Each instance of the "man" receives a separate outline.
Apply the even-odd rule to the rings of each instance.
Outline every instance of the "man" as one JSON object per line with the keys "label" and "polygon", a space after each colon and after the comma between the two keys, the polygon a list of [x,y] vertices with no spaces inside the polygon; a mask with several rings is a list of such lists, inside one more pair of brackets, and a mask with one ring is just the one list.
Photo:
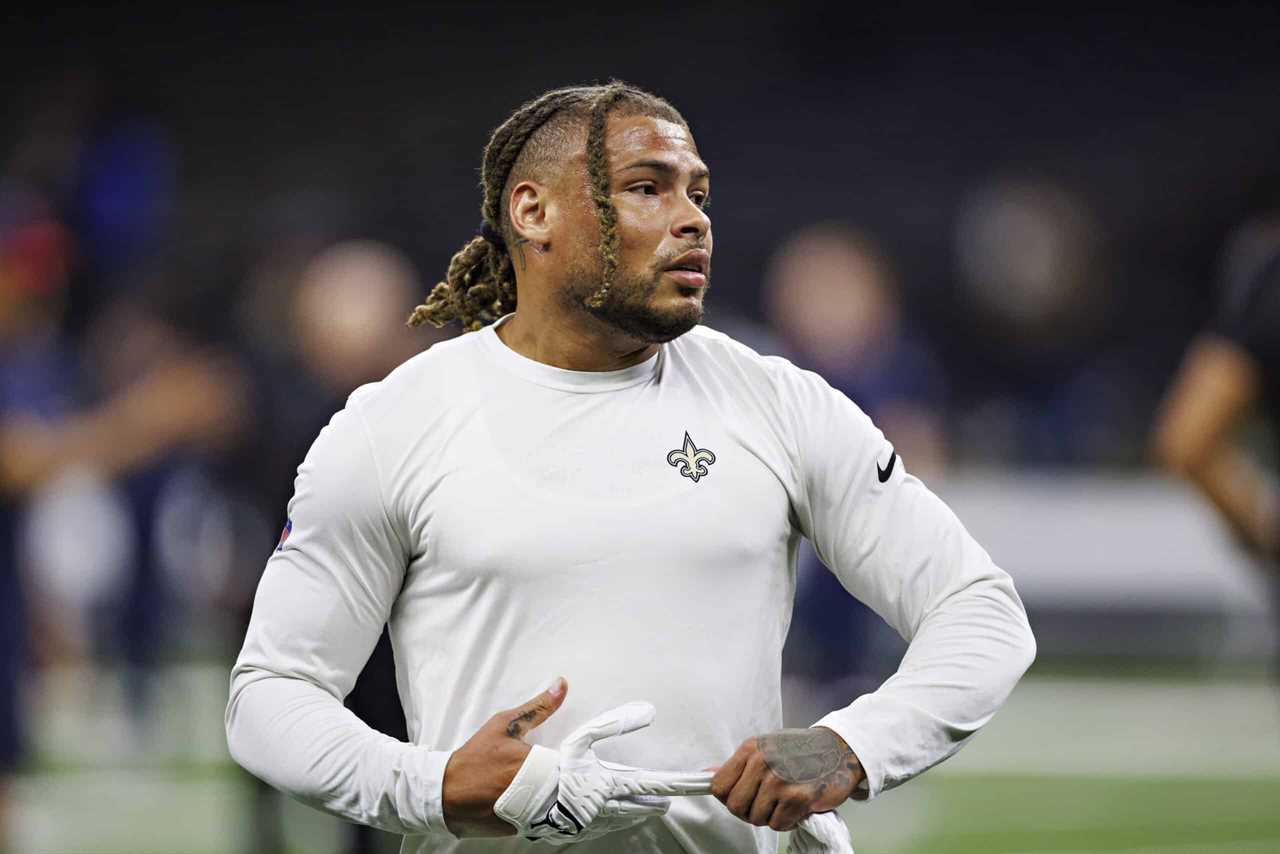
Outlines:
{"label": "man", "polygon": [[[775,851],[777,834],[852,797],[871,798],[946,758],[991,717],[1035,655],[1033,639],[1012,584],[939,500],[908,474],[890,445],[855,405],[812,375],[699,326],[710,269],[709,175],[683,117],[659,97],[618,83],[554,90],[523,106],[495,132],[484,154],[482,234],[465,245],[411,323],[460,321],[472,334],[437,345],[354,395],[317,440],[299,471],[285,534],[265,570],[244,649],[234,670],[227,720],[231,752],[248,770],[328,812],[407,834],[404,851],[517,852],[531,835],[591,853]],[[804,730],[780,730],[780,657],[790,618],[797,546],[806,535],[849,589],[912,641],[900,669],[882,688]],[[364,727],[340,705],[385,622],[389,624],[411,743],[396,742]]]}
{"label": "man", "polygon": [[[73,236],[50,214],[51,204],[38,194],[21,191],[0,194],[0,852],[9,850],[7,787],[23,756],[25,745],[23,688],[29,655],[28,574],[40,566],[31,550],[21,548],[29,506],[67,472],[87,471],[100,478],[133,478],[179,449],[216,447],[236,432],[243,412],[238,371],[203,351],[175,346],[117,387],[93,406],[80,405],[82,378],[73,350],[61,332],[70,282]],[[150,340],[174,341],[164,335]]]}
{"label": "man", "polygon": [[1154,455],[1165,468],[1183,477],[1213,505],[1241,544],[1273,571],[1280,556],[1280,500],[1269,472],[1239,439],[1238,427],[1260,406],[1274,418],[1280,398],[1280,216],[1271,210],[1240,227],[1226,252],[1220,309],[1214,323],[1193,342],[1157,416],[1153,438]]}

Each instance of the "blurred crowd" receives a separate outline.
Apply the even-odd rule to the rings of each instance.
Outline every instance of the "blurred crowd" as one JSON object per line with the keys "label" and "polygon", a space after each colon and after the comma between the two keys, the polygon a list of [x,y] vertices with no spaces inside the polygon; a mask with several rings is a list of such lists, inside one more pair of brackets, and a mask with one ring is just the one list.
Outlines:
{"label": "blurred crowd", "polygon": [[[111,661],[121,666],[136,739],[146,742],[156,667],[176,657],[229,661],[241,639],[259,572],[279,533],[295,470],[314,437],[349,393],[447,334],[407,330],[403,320],[430,283],[407,247],[385,234],[362,201],[316,187],[267,196],[229,217],[191,216],[184,193],[184,151],[164,117],[120,100],[91,74],[72,72],[25,94],[0,162],[0,652],[0,823],[4,813],[4,778],[24,757],[23,686],[35,669],[73,662]],[[1141,464],[1155,390],[1143,396],[1115,381],[1125,368],[1093,350],[1117,306],[1105,228],[1085,199],[1049,179],[1003,178],[985,183],[963,200],[955,227],[951,275],[945,285],[904,282],[901,259],[864,223],[820,218],[778,238],[757,287],[758,306],[712,295],[709,322],[762,351],[781,354],[820,373],[862,406],[888,435],[912,472],[931,482],[954,462]],[[845,698],[883,678],[878,622],[846,597],[810,553],[803,565],[787,668]],[[947,361],[938,345],[938,311],[921,310],[921,301],[943,290],[979,322],[984,344],[966,366]],[[361,714],[394,733],[398,711],[384,645]],[[270,850],[274,809],[265,790],[258,801],[257,850]],[[847,638],[844,660],[813,656],[818,639]],[[1280,236],[1254,228],[1248,235],[1274,249]],[[459,230],[472,213],[457,210]],[[949,329],[951,339],[978,332]]]}
{"label": "blurred crowd", "polygon": [[[239,644],[259,573],[282,524],[295,469],[316,434],[356,386],[379,378],[433,339],[408,330],[403,320],[423,288],[405,254],[305,199],[284,199],[247,228],[214,237],[186,232],[176,218],[181,157],[168,129],[157,117],[119,109],[93,78],[69,73],[32,98],[21,131],[0,172],[0,570],[0,768],[15,769],[24,745],[22,688],[32,667],[108,660],[121,666],[137,743],[146,741],[157,665],[196,654],[226,659]],[[270,848],[269,816],[259,838]]]}

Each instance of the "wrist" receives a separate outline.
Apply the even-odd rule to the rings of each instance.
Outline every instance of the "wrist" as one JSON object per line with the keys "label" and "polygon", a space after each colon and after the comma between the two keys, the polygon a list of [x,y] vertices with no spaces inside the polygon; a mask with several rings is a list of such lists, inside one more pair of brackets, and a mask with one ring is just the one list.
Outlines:
{"label": "wrist", "polygon": [[812,728],[824,730],[832,735],[845,754],[843,764],[849,774],[849,783],[848,790],[845,794],[845,799],[866,800],[866,774],[857,755],[842,735],[830,727],[815,724]]}
{"label": "wrist", "polygon": [[885,788],[884,766],[886,758],[877,749],[886,740],[879,720],[867,711],[865,701],[872,695],[868,695],[856,701],[852,706],[830,712],[813,725],[827,728],[838,734],[856,756],[861,777],[851,796],[853,800],[864,801],[876,798]]}
{"label": "wrist", "polygon": [[456,837],[496,837],[512,835],[516,829],[494,813],[493,806],[509,784],[500,781],[513,779],[515,771],[505,775],[502,768],[479,768],[473,759],[462,751],[451,752],[443,769],[441,789],[441,819],[448,832]]}

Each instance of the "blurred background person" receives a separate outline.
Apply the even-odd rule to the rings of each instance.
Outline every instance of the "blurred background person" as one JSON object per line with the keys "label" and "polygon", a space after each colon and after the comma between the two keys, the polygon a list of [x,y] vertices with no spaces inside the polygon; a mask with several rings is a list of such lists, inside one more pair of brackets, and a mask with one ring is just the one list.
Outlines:
{"label": "blurred background person", "polygon": [[1041,177],[1005,176],[983,181],[967,193],[960,206],[953,234],[957,283],[967,307],[961,328],[968,333],[969,347],[982,358],[984,385],[957,424],[959,450],[975,457],[1054,465],[1123,458],[1125,439],[1135,433],[1133,408],[1125,393],[1129,380],[1122,364],[1110,359],[1098,346],[1104,335],[1115,332],[1116,284],[1106,265],[1100,225],[1085,199],[1062,183]]}
{"label": "blurred background person", "polygon": [[[78,390],[73,357],[59,334],[57,322],[70,266],[70,234],[52,217],[42,199],[12,186],[0,186],[0,425],[13,419],[63,416],[73,405]],[[22,687],[26,671],[28,621],[24,586],[18,564],[18,513],[23,481],[6,476],[13,466],[23,464],[7,453],[0,460],[10,462],[0,475],[0,637],[0,850],[6,850],[9,778],[21,758],[24,738]]]}
{"label": "blurred background person", "polygon": [[[359,385],[381,379],[395,367],[433,342],[453,333],[440,332],[422,337],[404,323],[404,308],[424,289],[406,256],[389,246],[373,241],[350,241],[334,245],[318,255],[307,268],[294,301],[291,322],[296,348],[306,369],[325,398],[325,420],[345,404],[345,398]],[[346,703],[363,720],[377,730],[401,740],[409,739],[398,692],[389,635],[385,629]],[[368,854],[393,850],[397,843],[393,836],[364,825],[350,826],[349,854]]]}
{"label": "blurred background person", "polygon": [[[340,240],[311,254],[296,267],[296,277],[277,275],[286,266],[268,255],[259,267],[278,271],[272,280],[285,307],[271,339],[254,348],[257,354],[255,432],[259,439],[242,447],[232,477],[239,491],[279,528],[283,525],[296,469],[319,432],[359,385],[379,380],[406,359],[450,333],[421,334],[405,325],[405,305],[412,305],[423,288],[409,258],[389,245],[375,240]],[[389,638],[385,630],[346,704],[371,727],[402,740],[408,737],[395,681]],[[280,793],[254,778],[255,821],[244,843],[247,851],[266,852],[286,849],[280,822]],[[243,555],[243,572],[237,583],[242,636],[267,552]],[[395,837],[369,827],[352,825],[346,832],[350,854],[370,854],[398,843]]]}
{"label": "blurred background person", "polygon": [[[1215,318],[1191,344],[1155,420],[1152,447],[1157,460],[1168,470],[1184,478],[1214,507],[1239,544],[1255,556],[1259,567],[1269,576],[1273,597],[1280,589],[1280,493],[1276,478],[1280,393],[1280,192],[1279,174],[1259,184],[1256,210],[1234,231],[1224,251],[1217,287],[1218,306]],[[1245,430],[1256,416],[1263,416],[1262,432]]]}
{"label": "blurred background person", "polygon": [[[0,197],[0,486],[4,495],[0,516],[0,599],[5,612],[0,640],[0,764],[10,771],[21,753],[21,697],[32,625],[26,604],[33,595],[52,611],[39,620],[45,656],[83,656],[92,652],[93,614],[127,570],[131,520],[145,518],[125,511],[109,485],[112,478],[127,478],[179,447],[218,442],[235,431],[239,411],[233,376],[195,354],[170,352],[168,359],[148,359],[95,400],[90,391],[92,384],[61,329],[74,250],[70,233],[56,221],[38,193],[14,191],[12,183]],[[110,620],[110,628],[129,629],[129,619]]]}
{"label": "blurred background person", "polygon": [[[868,236],[846,224],[829,222],[807,226],[782,241],[766,268],[764,291],[767,316],[771,317],[784,350],[797,365],[815,371],[850,398],[873,419],[916,475],[928,481],[941,478],[948,457],[945,428],[946,380],[932,352],[906,316],[894,270],[884,252]],[[798,565],[795,616],[787,645],[788,696],[803,716],[837,700],[873,690],[891,671],[902,643],[871,610],[846,594],[806,542]]]}
{"label": "blurred background person", "polygon": [[934,353],[904,309],[896,273],[883,250],[869,236],[846,224],[830,222],[809,226],[789,236],[775,252],[767,267],[764,288],[766,309],[785,348],[797,364],[815,371],[857,403],[877,423],[918,475],[927,479],[942,474],[948,458],[945,417],[947,382]]}

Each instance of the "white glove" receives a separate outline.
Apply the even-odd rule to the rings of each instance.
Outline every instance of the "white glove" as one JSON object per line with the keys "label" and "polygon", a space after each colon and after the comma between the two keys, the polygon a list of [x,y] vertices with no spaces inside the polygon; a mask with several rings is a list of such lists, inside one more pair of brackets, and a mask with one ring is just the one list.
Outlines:
{"label": "white glove", "polygon": [[712,772],[672,772],[648,770],[599,760],[591,746],[599,741],[648,727],[657,713],[651,703],[632,701],[600,715],[575,730],[561,744],[558,751],[534,745],[515,777],[493,806],[495,814],[512,824],[526,838],[564,845],[627,828],[653,816],[665,814],[670,806],[669,796],[705,794],[709,788]]}
{"label": "white glove", "polygon": [[813,813],[801,821],[792,835],[788,851],[792,854],[854,854],[848,830],[843,820],[837,812]]}

